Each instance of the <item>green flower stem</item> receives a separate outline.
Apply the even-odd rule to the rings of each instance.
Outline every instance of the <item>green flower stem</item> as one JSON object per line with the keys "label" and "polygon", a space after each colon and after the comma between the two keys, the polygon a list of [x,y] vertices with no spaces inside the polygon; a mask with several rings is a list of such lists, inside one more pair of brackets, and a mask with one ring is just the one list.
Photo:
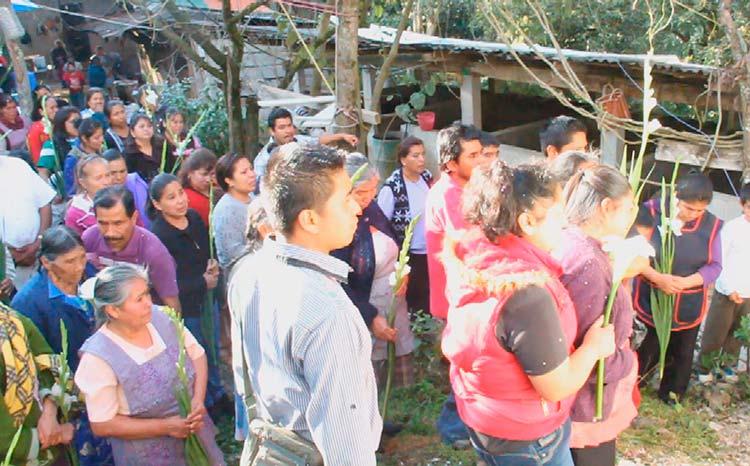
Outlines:
{"label": "green flower stem", "polygon": [[[595,413],[594,420],[598,421],[603,419],[603,397],[604,379],[605,359],[601,358],[598,362],[597,367],[597,375],[596,398]],[[609,325],[614,302],[621,282],[616,280],[612,285],[605,308],[604,315],[603,326]]]}
{"label": "green flower stem", "polygon": [[[397,298],[396,294],[404,284],[405,276],[404,271],[408,263],[409,257],[409,252],[415,226],[421,216],[417,215],[410,222],[405,232],[405,237],[400,252],[395,272],[396,278],[394,286],[392,288],[392,296],[389,307],[387,317],[388,326],[392,328],[395,322]],[[386,420],[389,401],[395,364],[395,342],[389,341],[387,345],[387,375],[382,408],[382,418]],[[354,175],[360,174],[361,167]]]}
{"label": "green flower stem", "polygon": [[[191,410],[191,400],[189,382],[186,368],[185,327],[183,319],[173,309],[164,307],[164,310],[175,326],[178,338],[178,359],[176,367],[179,383],[174,389],[175,396],[178,404],[181,417],[187,417]],[[185,456],[187,460],[187,464],[191,466],[210,466],[208,456],[197,435],[193,433],[188,436],[185,442]]]}

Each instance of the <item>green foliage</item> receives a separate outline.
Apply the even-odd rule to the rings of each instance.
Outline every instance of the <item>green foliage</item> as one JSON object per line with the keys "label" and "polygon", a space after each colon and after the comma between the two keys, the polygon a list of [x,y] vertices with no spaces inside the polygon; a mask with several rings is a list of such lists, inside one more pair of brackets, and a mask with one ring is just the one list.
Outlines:
{"label": "green foliage", "polygon": [[[549,19],[550,25],[562,47],[580,50],[601,51],[616,53],[645,53],[648,49],[647,29],[649,24],[647,12],[644,2],[629,0],[609,0],[605,2],[592,0],[537,0]],[[435,35],[440,36],[494,41],[498,39],[485,17],[488,3],[493,8],[507,8],[522,31],[535,43],[547,46],[553,45],[526,0],[506,0],[499,2],[480,0],[443,0],[439,1],[417,0],[419,4],[414,10],[419,12],[423,25],[431,24]],[[673,54],[691,62],[720,65],[731,63],[731,58],[727,40],[717,17],[718,2],[705,0],[682,0],[675,4],[675,13],[669,29],[655,38],[655,53],[660,54]],[[370,22],[395,27],[401,16],[405,0],[373,0],[369,18]],[[750,9],[740,7],[744,2],[735,2],[734,19],[745,36],[750,36]],[[658,9],[667,4],[666,0],[651,0],[652,4]],[[521,32],[508,30],[514,39],[520,40]]]}
{"label": "green foliage", "polygon": [[722,349],[710,353],[701,355],[701,363],[703,367],[708,368],[713,372],[718,373],[725,367],[729,367],[735,364],[737,359],[734,355],[727,353]]}
{"label": "green foliage", "polygon": [[435,75],[431,75],[428,81],[420,85],[420,89],[410,95],[408,102],[396,106],[395,109],[396,114],[403,120],[409,122],[415,121],[415,113],[421,111],[425,107],[427,98],[432,96],[435,94],[437,86],[437,79]]}
{"label": "green foliage", "polygon": [[222,90],[215,85],[208,85],[201,89],[197,98],[190,97],[190,84],[187,80],[176,84],[165,85],[160,91],[160,102],[172,108],[177,108],[184,113],[186,128],[191,128],[199,119],[205,110],[206,114],[195,134],[200,140],[203,146],[213,151],[218,157],[229,151],[229,144],[228,120],[225,97]]}
{"label": "green foliage", "polygon": [[[691,396],[683,397],[678,407],[665,404],[655,396],[654,390],[648,387],[642,390],[642,398],[637,421],[619,436],[617,444],[619,452],[639,452],[648,451],[648,456],[682,458],[688,458],[698,464],[714,464],[719,441],[716,431],[709,426],[709,422],[713,420],[711,414],[701,408],[701,402]],[[639,454],[646,464],[662,464],[658,461],[650,461]]]}

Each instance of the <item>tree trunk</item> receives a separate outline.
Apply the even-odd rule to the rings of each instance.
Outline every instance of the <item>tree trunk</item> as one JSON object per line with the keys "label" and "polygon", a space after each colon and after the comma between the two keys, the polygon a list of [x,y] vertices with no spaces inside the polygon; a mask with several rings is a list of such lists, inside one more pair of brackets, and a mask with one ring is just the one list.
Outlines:
{"label": "tree trunk", "polygon": [[[6,36],[5,40],[15,73],[17,91],[19,96],[21,112],[25,115],[31,115],[33,108],[33,102],[31,92],[23,50],[15,39],[8,39]],[[0,0],[0,6],[7,7],[14,18],[16,15],[10,0]]]}
{"label": "tree trunk", "polygon": [[[313,76],[310,93],[314,96],[318,96],[321,92],[322,82],[322,76],[315,69]],[[328,30],[330,26],[330,14],[326,13],[321,17],[318,29],[318,38],[323,37],[327,35]],[[334,0],[327,0],[326,5],[334,6]]]}
{"label": "tree trunk", "polygon": [[337,0],[337,10],[339,14],[339,22],[336,33],[336,84],[335,89],[337,110],[333,126],[333,132],[359,135],[360,131],[361,113],[359,84],[358,49],[358,31],[359,21],[358,0]]}
{"label": "tree trunk", "polygon": [[380,113],[381,107],[380,102],[383,89],[386,81],[390,75],[391,67],[397,56],[400,43],[400,39],[408,23],[412,8],[416,0],[409,0],[403,11],[394,39],[388,54],[385,59],[381,67],[376,80],[372,94],[371,110]]}
{"label": "tree trunk", "polygon": [[245,128],[247,149],[249,152],[248,154],[251,160],[254,160],[261,148],[259,130],[259,109],[257,96],[253,94],[246,97],[245,106]]}
{"label": "tree trunk", "polygon": [[742,183],[750,182],[750,53],[747,45],[732,16],[732,0],[721,0],[719,7],[719,21],[723,26],[729,40],[733,58],[736,64],[735,66],[740,75],[739,82],[743,130],[743,165]]}
{"label": "tree trunk", "polygon": [[226,70],[225,95],[229,125],[229,143],[230,151],[245,155],[250,155],[246,150],[243,134],[243,122],[241,92],[241,83],[239,79],[240,70],[238,64],[233,60],[229,60]]}

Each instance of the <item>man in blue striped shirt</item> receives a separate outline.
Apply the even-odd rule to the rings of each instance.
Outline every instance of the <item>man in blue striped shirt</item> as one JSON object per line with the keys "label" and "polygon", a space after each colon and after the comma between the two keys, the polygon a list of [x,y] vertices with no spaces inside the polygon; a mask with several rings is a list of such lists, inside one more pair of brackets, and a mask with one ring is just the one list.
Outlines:
{"label": "man in blue striped shirt", "polygon": [[[258,416],[268,422],[289,430],[314,443],[326,465],[374,466],[383,424],[378,411],[376,386],[371,360],[371,337],[357,309],[339,286],[348,277],[348,264],[328,255],[330,251],[348,245],[352,239],[360,210],[351,193],[352,184],[343,167],[343,158],[332,149],[308,145],[288,154],[278,154],[265,178],[264,204],[277,237],[268,239],[257,253],[242,259],[236,264],[229,286],[229,302],[232,315],[233,370],[238,391],[247,400],[254,394]],[[243,465],[250,462],[243,453]]]}

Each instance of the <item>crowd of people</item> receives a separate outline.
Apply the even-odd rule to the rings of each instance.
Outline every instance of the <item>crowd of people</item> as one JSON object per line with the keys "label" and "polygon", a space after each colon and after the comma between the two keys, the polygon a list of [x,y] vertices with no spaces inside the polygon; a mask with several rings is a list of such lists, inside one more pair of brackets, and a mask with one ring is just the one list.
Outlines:
{"label": "crowd of people", "polygon": [[[383,435],[396,435],[401,426],[381,418],[377,397],[386,384],[389,353],[393,353],[393,385],[409,386],[418,378],[412,322],[425,314],[445,323],[441,344],[451,388],[435,424],[443,442],[458,448],[473,448],[485,464],[615,465],[616,440],[638,414],[639,392],[658,364],[659,346],[649,297],[653,288],[677,296],[667,363],[657,396],[668,404],[681,400],[691,378],[699,325],[707,318],[701,354],[722,350],[736,356],[740,346],[733,333],[748,310],[750,283],[740,269],[749,256],[750,186],[741,188],[743,215],[725,225],[706,210],[714,190],[704,173],[684,173],[675,185],[676,204],[667,206],[677,230],[673,274],[659,273],[645,256],[633,257],[615,297],[611,322],[604,326],[602,314],[613,284],[613,260],[623,239],[640,235],[659,252],[664,227],[658,197],[639,204],[626,178],[589,151],[585,124],[565,115],[550,120],[540,135],[544,161],[511,166],[504,162],[498,139],[469,125],[453,124],[437,134],[440,173],[429,173],[424,141],[406,136],[397,150],[398,168],[383,180],[366,156],[330,146],[357,146],[357,138],[348,134],[298,135],[290,111],[275,108],[268,117],[270,138],[256,157],[231,153],[218,157],[196,138],[186,142],[185,114],[144,101],[135,108],[109,96],[106,86],[88,88],[76,106],[72,79],[70,105],[41,86],[31,115],[22,115],[12,97],[0,93],[0,128],[8,155],[0,157],[3,271],[0,298],[11,306],[0,309],[4,402],[0,404],[0,451],[6,451],[18,427],[21,433],[12,458],[20,464],[43,456],[65,462],[61,446],[74,447],[82,465],[132,464],[185,465],[185,438],[196,434],[211,464],[225,464],[214,435],[220,417],[234,417],[236,439],[245,442],[241,464],[374,464]],[[83,402],[70,420],[59,417],[53,390],[59,367],[45,362],[64,350]],[[181,413],[174,392],[180,360],[186,367],[191,409]],[[396,289],[393,274],[413,219],[408,252],[408,279]],[[602,419],[596,419],[596,361],[606,358]],[[696,367],[699,382],[736,377],[732,367]],[[221,364],[232,366],[234,392],[222,383]],[[185,324],[184,335],[173,323],[164,307],[177,311]],[[646,329],[642,343],[635,336],[639,325]],[[717,282],[709,307],[709,287]]]}

